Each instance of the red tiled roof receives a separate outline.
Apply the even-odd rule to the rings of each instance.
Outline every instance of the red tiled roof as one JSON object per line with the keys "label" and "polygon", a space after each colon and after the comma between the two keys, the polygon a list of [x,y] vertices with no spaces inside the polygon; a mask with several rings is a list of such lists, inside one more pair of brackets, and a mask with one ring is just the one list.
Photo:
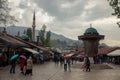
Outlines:
{"label": "red tiled roof", "polygon": [[[109,48],[99,48],[98,50],[98,54],[107,54],[118,49],[120,49],[120,48],[116,47],[111,47]],[[77,51],[70,51],[76,54],[85,54],[85,53],[84,49],[81,49]]]}
{"label": "red tiled roof", "polygon": [[71,53],[80,54],[85,51],[82,49],[80,50],[71,51]]}
{"label": "red tiled roof", "polygon": [[107,54],[119,48],[115,47],[111,47],[109,48],[99,48],[98,50],[98,54]]}

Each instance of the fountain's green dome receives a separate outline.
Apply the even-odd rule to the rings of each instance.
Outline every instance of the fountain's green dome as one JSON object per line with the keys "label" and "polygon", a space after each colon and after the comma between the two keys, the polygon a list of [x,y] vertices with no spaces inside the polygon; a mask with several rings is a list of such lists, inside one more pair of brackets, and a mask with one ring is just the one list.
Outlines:
{"label": "fountain's green dome", "polygon": [[91,27],[85,30],[85,34],[94,34],[98,33],[96,29]]}

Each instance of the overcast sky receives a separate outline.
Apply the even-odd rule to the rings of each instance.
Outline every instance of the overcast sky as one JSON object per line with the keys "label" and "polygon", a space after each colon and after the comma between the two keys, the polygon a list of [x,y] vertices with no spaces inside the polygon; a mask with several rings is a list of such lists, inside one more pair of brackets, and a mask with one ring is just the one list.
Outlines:
{"label": "overcast sky", "polygon": [[12,9],[11,14],[16,16],[15,17],[18,19],[19,22],[15,24],[17,25],[31,27],[32,23],[32,19],[34,10],[35,8],[36,16],[36,29],[40,29],[44,23],[47,27],[47,30],[49,30],[55,33],[63,35],[71,39],[78,40],[78,37],[76,36],[82,35],[85,31],[86,29],[90,27],[90,24],[92,24],[92,27],[96,28],[99,33],[100,34],[105,35],[105,40],[101,41],[106,43],[109,45],[113,46],[117,45],[120,46],[120,36],[119,38],[120,32],[120,27],[119,29],[116,23],[119,20],[115,17],[117,16],[112,16],[111,14],[113,11],[108,2],[106,1],[108,0],[7,0],[11,3],[9,5]]}

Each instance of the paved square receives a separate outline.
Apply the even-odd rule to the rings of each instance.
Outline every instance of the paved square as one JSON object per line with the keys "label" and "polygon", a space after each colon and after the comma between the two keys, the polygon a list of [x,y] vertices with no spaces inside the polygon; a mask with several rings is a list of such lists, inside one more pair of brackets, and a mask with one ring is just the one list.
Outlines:
{"label": "paved square", "polygon": [[[14,74],[10,74],[9,71],[10,66],[8,66],[4,68],[0,69],[0,80],[120,80],[120,69],[116,68],[115,70],[115,68],[111,69],[113,68],[107,69],[98,69],[94,68],[94,67],[98,67],[100,65],[96,65],[92,64],[94,65],[93,68],[91,71],[92,72],[84,72],[81,70],[83,69],[78,67],[80,66],[81,68],[81,63],[77,63],[72,66],[72,70],[73,71],[69,72],[70,71],[64,72],[63,67],[57,66],[52,62],[46,62],[46,63],[41,65],[41,64],[36,65],[36,64],[34,65],[33,72],[33,76],[28,76],[30,75],[24,76],[24,75],[20,73],[20,70],[18,66],[16,68],[16,73]],[[102,66],[101,64],[100,66]]]}

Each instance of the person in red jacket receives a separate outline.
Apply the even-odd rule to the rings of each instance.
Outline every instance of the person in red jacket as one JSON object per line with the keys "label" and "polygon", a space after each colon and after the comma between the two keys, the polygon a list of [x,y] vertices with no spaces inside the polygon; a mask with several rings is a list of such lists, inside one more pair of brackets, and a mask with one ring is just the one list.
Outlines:
{"label": "person in red jacket", "polygon": [[24,70],[25,63],[25,59],[21,58],[20,60],[20,64],[19,64],[21,72],[22,73],[24,73],[23,68]]}

